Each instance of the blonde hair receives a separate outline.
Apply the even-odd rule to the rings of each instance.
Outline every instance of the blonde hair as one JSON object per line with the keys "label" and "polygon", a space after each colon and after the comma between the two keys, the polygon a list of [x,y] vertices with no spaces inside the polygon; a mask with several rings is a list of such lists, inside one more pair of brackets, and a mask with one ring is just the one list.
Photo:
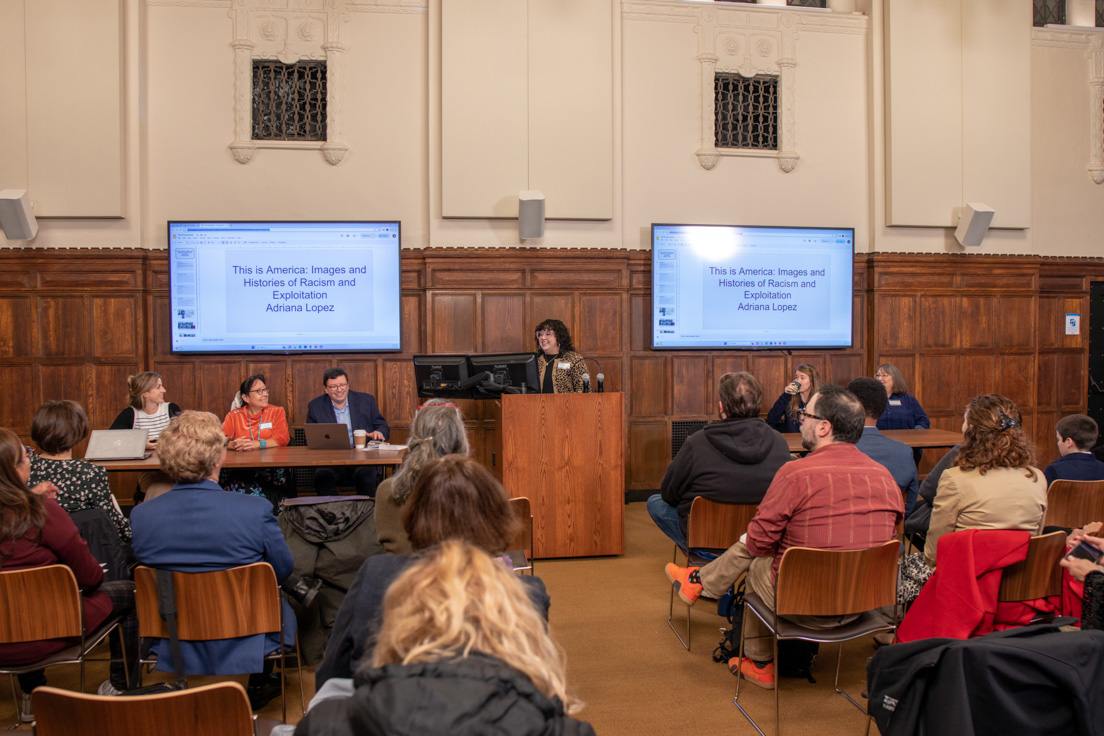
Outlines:
{"label": "blonde hair", "polygon": [[407,451],[400,469],[395,473],[392,483],[392,502],[399,507],[404,505],[412,492],[423,469],[433,460],[449,455],[469,456],[470,448],[460,409],[454,404],[442,399],[430,399],[415,412],[410,436],[407,442]]}
{"label": "blonde hair", "polygon": [[383,621],[369,664],[376,667],[396,663],[407,664],[466,658],[473,650],[494,657],[525,674],[537,689],[546,696],[559,698],[569,716],[579,711],[583,704],[567,694],[565,657],[562,650],[550,637],[544,620],[537,611],[518,578],[500,562],[474,546],[451,539],[435,547],[424,557],[406,568],[393,582],[384,597]]}
{"label": "blonde hair", "polygon": [[207,478],[213,473],[221,458],[222,452],[226,445],[226,437],[216,416],[212,413],[190,410],[182,412],[177,419],[162,431],[159,438],[157,452],[161,469],[175,481],[193,483]]}
{"label": "blonde hair", "polygon": [[140,410],[144,408],[144,399],[142,395],[156,387],[157,382],[163,379],[161,375],[155,372],[151,372],[147,371],[132,375],[128,377],[127,382],[129,397],[129,405],[135,409]]}

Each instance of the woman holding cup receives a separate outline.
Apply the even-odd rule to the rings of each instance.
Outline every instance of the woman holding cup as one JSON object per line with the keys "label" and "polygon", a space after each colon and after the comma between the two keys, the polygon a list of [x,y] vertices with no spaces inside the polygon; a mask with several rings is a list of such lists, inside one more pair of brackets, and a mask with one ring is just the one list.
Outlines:
{"label": "woman holding cup", "polygon": [[798,411],[804,408],[810,399],[817,391],[819,387],[818,372],[814,365],[808,364],[801,364],[796,367],[793,381],[788,384],[768,414],[766,421],[773,428],[780,432],[787,433],[795,433],[800,432],[800,420],[798,416]]}

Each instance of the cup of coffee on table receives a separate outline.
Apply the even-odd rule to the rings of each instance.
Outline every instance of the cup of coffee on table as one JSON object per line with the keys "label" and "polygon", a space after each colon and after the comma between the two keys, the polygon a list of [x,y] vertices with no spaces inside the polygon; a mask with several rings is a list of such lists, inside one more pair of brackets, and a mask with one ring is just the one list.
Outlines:
{"label": "cup of coffee on table", "polygon": [[367,440],[367,430],[359,429],[353,432],[354,442],[356,449],[362,449],[366,446]]}

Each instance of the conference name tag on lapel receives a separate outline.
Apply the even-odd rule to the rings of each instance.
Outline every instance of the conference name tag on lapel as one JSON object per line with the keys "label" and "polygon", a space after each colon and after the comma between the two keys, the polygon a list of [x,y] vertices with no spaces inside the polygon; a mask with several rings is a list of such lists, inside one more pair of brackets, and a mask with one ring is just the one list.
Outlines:
{"label": "conference name tag on lapel", "polygon": [[570,370],[571,366],[571,363],[566,361],[559,361],[556,367],[560,370]]}
{"label": "conference name tag on lapel", "polygon": [[890,399],[889,401],[889,405],[892,406],[901,406],[902,404],[901,400],[896,400]]}
{"label": "conference name tag on lapel", "polygon": [[273,425],[272,422],[262,422],[259,426],[260,431],[261,430],[268,430],[272,429]]}

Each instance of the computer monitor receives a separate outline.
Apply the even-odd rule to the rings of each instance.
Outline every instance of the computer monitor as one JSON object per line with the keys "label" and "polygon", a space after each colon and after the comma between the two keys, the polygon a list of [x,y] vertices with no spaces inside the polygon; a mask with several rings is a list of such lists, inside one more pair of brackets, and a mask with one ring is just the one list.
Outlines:
{"label": "computer monitor", "polygon": [[539,391],[539,379],[535,353],[511,353],[507,354],[469,355],[469,375],[473,378],[482,373],[486,373],[484,381],[477,385],[473,392],[472,398],[495,398],[504,393],[534,393]]}
{"label": "computer monitor", "polygon": [[419,398],[471,398],[472,391],[469,384],[468,359],[466,355],[414,355],[413,360],[418,394]]}

